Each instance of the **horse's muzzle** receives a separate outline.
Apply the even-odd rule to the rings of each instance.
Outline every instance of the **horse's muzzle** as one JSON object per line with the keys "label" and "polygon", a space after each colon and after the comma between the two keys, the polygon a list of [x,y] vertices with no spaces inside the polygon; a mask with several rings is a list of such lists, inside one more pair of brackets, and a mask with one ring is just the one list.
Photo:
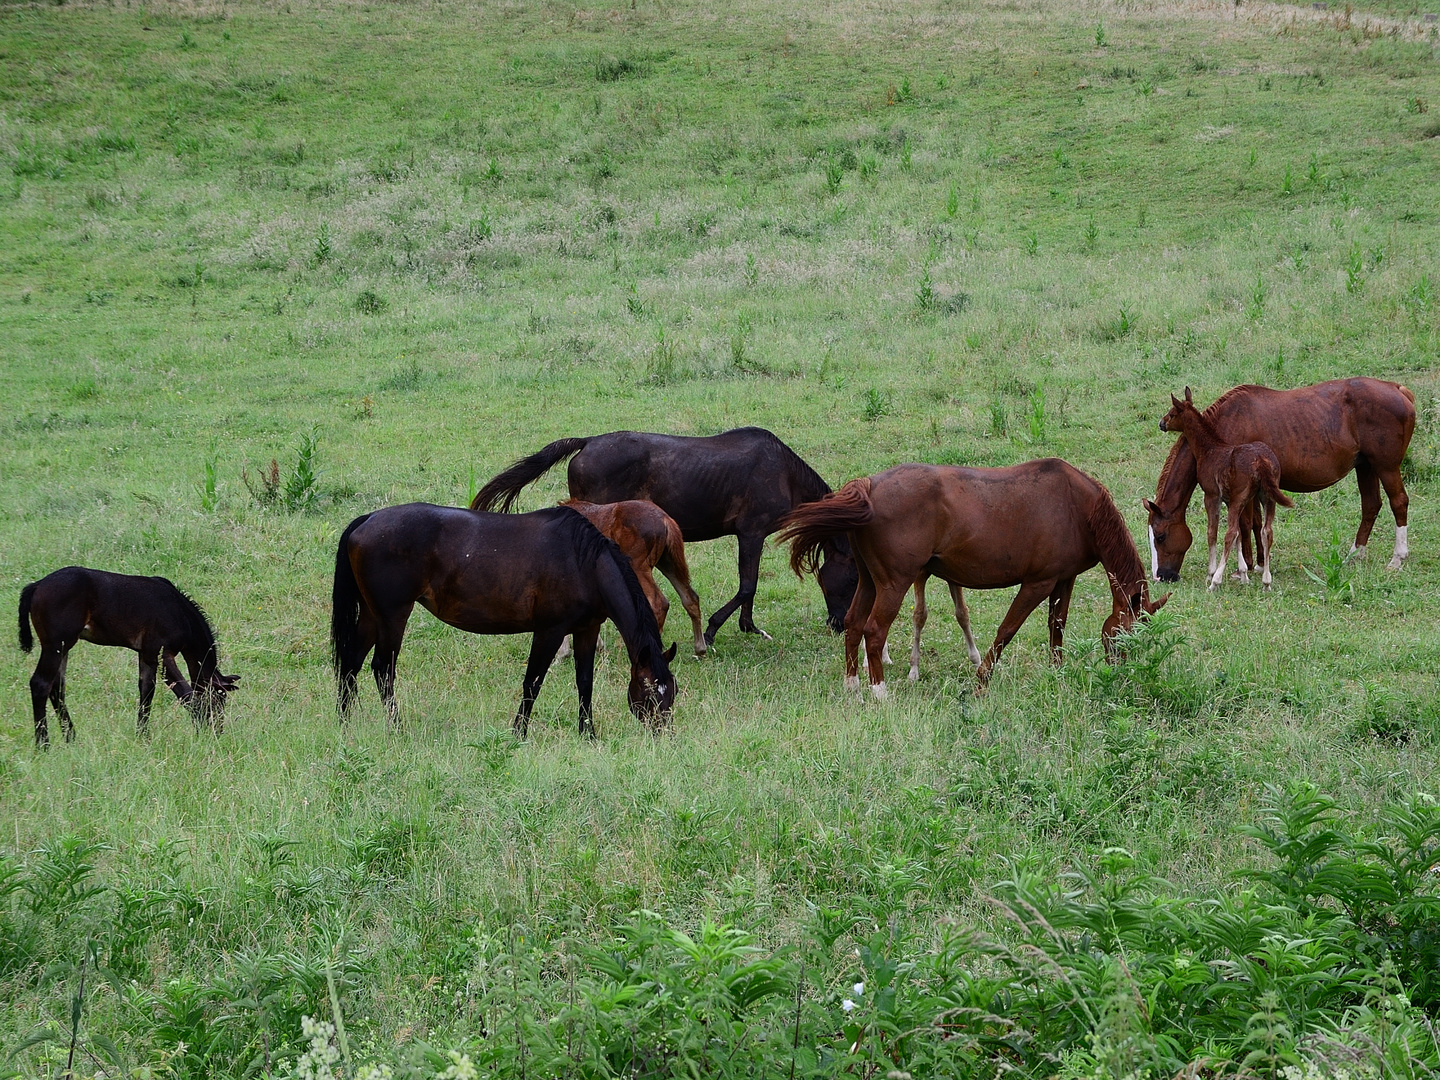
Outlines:
{"label": "horse's muzzle", "polygon": [[826,620],[826,625],[828,629],[834,633],[842,633],[844,630],[844,617],[829,616]]}
{"label": "horse's muzzle", "polygon": [[1171,583],[1177,583],[1180,579],[1178,570],[1173,570],[1163,569],[1156,572],[1155,579],[1160,582]]}

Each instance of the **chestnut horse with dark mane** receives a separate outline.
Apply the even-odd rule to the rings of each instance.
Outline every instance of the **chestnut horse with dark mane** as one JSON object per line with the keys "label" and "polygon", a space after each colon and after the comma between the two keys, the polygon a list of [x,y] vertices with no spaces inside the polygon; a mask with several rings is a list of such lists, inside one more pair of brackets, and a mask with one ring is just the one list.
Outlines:
{"label": "chestnut horse with dark mane", "polygon": [[1002,651],[1041,600],[1049,600],[1050,647],[1058,663],[1075,577],[1099,563],[1106,569],[1114,606],[1101,635],[1109,652],[1116,634],[1162,606],[1169,595],[1151,603],[1143,563],[1118,508],[1103,485],[1062,460],[1051,458],[995,469],[908,464],[852,481],[827,498],[803,505],[784,518],[777,541],[791,543],[790,564],[798,575],[813,569],[821,544],[838,535],[849,534],[861,579],[845,621],[846,686],[858,689],[858,649],[864,637],[871,688],[878,699],[887,696],[881,654],[906,591],[921,578],[935,575],[953,586],[983,589],[1021,587],[976,675],[983,687]]}
{"label": "chestnut horse with dark mane", "polygon": [[[747,426],[711,436],[678,436],[629,431],[558,440],[515,462],[484,485],[471,503],[471,509],[509,511],[522,489],[568,457],[568,488],[571,498],[600,504],[642,499],[655,503],[678,523],[687,544],[735,534],[739,551],[739,588],[735,596],[711,616],[704,638],[712,644],[719,629],[738,608],[740,630],[769,638],[752,620],[764,539],[777,528],[779,520],[795,507],[831,492],[821,476],[771,431]],[[855,590],[856,570],[843,535],[825,541],[825,560],[816,575],[827,605],[827,624],[838,631]]]}
{"label": "chestnut horse with dark mane", "polygon": [[[1313,492],[1332,486],[1354,469],[1361,496],[1361,521],[1353,544],[1356,551],[1363,554],[1381,507],[1380,492],[1383,487],[1396,521],[1395,550],[1389,568],[1398,570],[1408,555],[1408,500],[1400,469],[1417,421],[1412,391],[1397,383],[1371,378],[1351,378],[1283,391],[1252,385],[1236,386],[1202,412],[1220,439],[1231,445],[1262,441],[1273,450],[1281,466],[1280,486],[1290,492]],[[1181,563],[1193,540],[1185,515],[1197,481],[1195,457],[1183,437],[1173,445],[1158,481],[1154,500],[1144,500],[1149,516],[1153,576],[1160,581],[1178,581]]]}

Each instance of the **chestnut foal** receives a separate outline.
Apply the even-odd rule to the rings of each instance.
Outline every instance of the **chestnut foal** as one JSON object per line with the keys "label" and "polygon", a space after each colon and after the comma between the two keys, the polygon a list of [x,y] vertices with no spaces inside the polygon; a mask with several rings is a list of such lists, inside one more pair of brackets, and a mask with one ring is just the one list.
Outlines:
{"label": "chestnut foal", "polygon": [[[1196,461],[1197,480],[1204,493],[1209,551],[1209,591],[1221,584],[1235,540],[1259,525],[1263,514],[1263,528],[1255,528],[1260,549],[1256,554],[1262,571],[1262,582],[1267,589],[1272,586],[1271,559],[1276,504],[1290,508],[1295,504],[1279,487],[1280,464],[1274,452],[1263,441],[1227,446],[1212,424],[1193,404],[1190,388],[1186,387],[1183,401],[1172,396],[1172,409],[1159,421],[1160,431],[1181,433]],[[1227,528],[1222,552],[1217,562],[1217,546],[1219,507],[1223,501],[1227,509]],[[1239,581],[1248,583],[1247,566],[1242,556],[1239,565]]]}

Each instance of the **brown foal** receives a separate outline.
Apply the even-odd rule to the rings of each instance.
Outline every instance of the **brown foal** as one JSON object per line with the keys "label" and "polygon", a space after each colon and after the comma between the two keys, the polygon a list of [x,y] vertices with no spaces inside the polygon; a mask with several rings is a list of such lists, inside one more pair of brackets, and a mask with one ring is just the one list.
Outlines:
{"label": "brown foal", "polygon": [[[1260,550],[1256,553],[1262,572],[1262,581],[1267,590],[1272,585],[1271,562],[1276,504],[1291,508],[1296,504],[1279,488],[1281,465],[1273,450],[1262,441],[1228,446],[1210,422],[1193,404],[1190,388],[1186,387],[1183,401],[1172,396],[1172,409],[1159,421],[1160,431],[1181,433],[1195,459],[1197,480],[1204,494],[1209,552],[1209,591],[1221,585],[1235,540],[1255,529]],[[1223,501],[1227,511],[1227,527],[1222,551],[1217,562],[1219,506]],[[1239,565],[1239,581],[1248,583],[1247,564],[1242,556]]]}

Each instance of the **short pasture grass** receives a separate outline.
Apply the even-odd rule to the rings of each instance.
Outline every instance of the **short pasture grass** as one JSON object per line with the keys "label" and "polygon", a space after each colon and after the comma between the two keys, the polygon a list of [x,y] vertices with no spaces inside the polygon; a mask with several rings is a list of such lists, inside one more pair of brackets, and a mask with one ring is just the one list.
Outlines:
{"label": "short pasture grass", "polygon": [[[350,1005],[352,1031],[382,1043],[463,1029],[446,960],[479,928],[601,941],[637,907],[691,926],[706,913],[749,929],[767,948],[793,941],[812,901],[871,912],[877,867],[922,867],[897,908],[986,924],[986,889],[1016,859],[1052,874],[1118,846],[1185,889],[1222,892],[1256,855],[1235,837],[1276,785],[1311,780],[1364,822],[1385,802],[1435,788],[1440,442],[1437,348],[1440,104],[1433,30],[1403,3],[1355,18],[1275,5],[936,3],[322,4],[0,6],[0,507],[0,576],[9,592],[70,562],[172,578],[206,606],[241,685],[220,738],[196,734],[173,700],[159,703],[150,744],[135,741],[133,656],[80,646],[69,671],[79,742],[33,752],[25,656],[0,649],[0,843],[24,854],[67,834],[101,841],[105,879],[154,884],[172,869],[203,896],[203,931],[151,946],[147,984],[222,969],[233,950],[303,948],[315,926],[255,897],[268,837],[290,841],[294,867],[339,867],[378,849],[383,882],[343,912],[370,965]],[[337,726],[327,656],[328,580],[339,530],[357,513],[403,500],[457,503],[511,459],[557,437],[626,428],[704,434],[747,423],[774,429],[835,484],[906,460],[993,465],[1058,454],[1110,485],[1144,550],[1142,511],[1170,442],[1155,422],[1186,384],[1203,403],[1239,381],[1291,386],[1355,373],[1397,379],[1414,389],[1421,416],[1408,465],[1412,559],[1387,574],[1393,526],[1385,509],[1351,597],[1331,598],[1306,575],[1359,520],[1353,481],[1299,500],[1277,523],[1276,586],[1203,591],[1194,550],[1168,610],[1183,644],[1150,683],[1124,694],[1095,691],[1096,643],[1109,596],[1097,573],[1081,579],[1070,623],[1071,662],[1054,671],[1035,617],[1008,651],[988,695],[974,696],[961,640],[934,587],[922,681],[903,686],[909,605],[892,637],[898,694],[884,707],[847,698],[818,592],[767,552],[755,612],[773,643],[724,630],[711,657],[681,662],[674,733],[652,740],[625,713],[622,653],[612,634],[599,668],[597,744],[577,739],[569,665],[551,672],[526,746],[507,740],[528,642],[466,637],[417,612],[399,664],[403,730],[387,732],[370,683],[348,728]],[[0,1045],[67,1014],[67,987],[17,975]],[[688,552],[707,614],[734,592],[733,541]],[[284,487],[312,434],[319,477],[294,500],[261,505],[272,458]],[[987,646],[1010,595],[973,594],[973,624]],[[524,499],[534,509],[562,495],[559,469]],[[927,848],[913,826],[934,819],[944,837]],[[688,636],[677,602],[667,637]]]}

